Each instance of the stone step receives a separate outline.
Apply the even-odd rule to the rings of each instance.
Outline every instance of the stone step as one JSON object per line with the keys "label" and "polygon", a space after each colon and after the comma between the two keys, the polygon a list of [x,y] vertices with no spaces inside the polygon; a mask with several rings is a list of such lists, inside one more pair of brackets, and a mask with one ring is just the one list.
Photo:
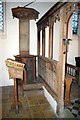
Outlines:
{"label": "stone step", "polygon": [[71,119],[75,120],[75,118],[69,110],[65,108],[63,112],[61,112],[61,114],[57,117],[62,118],[73,118]]}
{"label": "stone step", "polygon": [[44,91],[42,90],[28,90],[24,91],[24,97],[33,96],[40,95],[44,95]]}
{"label": "stone step", "polygon": [[37,95],[43,95],[44,93],[43,86],[42,88],[42,83],[36,83],[34,84],[28,84],[21,86],[23,87],[19,89],[19,94],[21,94],[26,97],[26,96]]}
{"label": "stone step", "polygon": [[42,90],[43,88],[42,87],[42,83],[38,83],[34,84],[30,84],[24,85],[23,86],[24,91],[29,90],[27,91],[32,90]]}

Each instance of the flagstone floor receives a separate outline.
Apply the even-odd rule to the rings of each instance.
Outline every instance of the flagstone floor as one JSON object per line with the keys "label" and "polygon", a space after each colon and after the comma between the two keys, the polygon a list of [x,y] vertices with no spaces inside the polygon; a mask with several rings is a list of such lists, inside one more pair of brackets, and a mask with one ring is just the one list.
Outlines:
{"label": "flagstone floor", "polygon": [[[20,100],[22,104],[22,108],[21,108],[17,111],[15,111],[11,110],[11,105],[13,101],[14,91],[14,90],[13,86],[1,87],[0,88],[0,118],[32,118],[30,119],[38,118],[42,118],[47,120],[49,118],[57,118],[57,116],[54,112],[52,108],[47,100],[44,95],[44,92],[42,88],[42,84],[40,83],[36,83],[34,84],[29,84],[26,86],[24,86],[24,96],[22,93],[19,87],[19,100]],[[69,106],[67,106],[69,111],[72,113],[72,111],[75,115],[75,117],[80,118],[80,109],[79,107],[70,107],[73,105],[72,102],[73,101],[77,98],[79,97],[79,92],[78,85],[76,83],[72,83],[71,90],[71,105]],[[75,108],[78,110],[77,108],[79,108],[79,111],[76,112]],[[77,113],[78,117],[76,115]]]}
{"label": "flagstone floor", "polygon": [[[55,113],[54,112],[52,108],[47,100],[44,95],[43,90],[39,89],[38,91],[38,87],[36,91],[33,87],[33,89],[30,89],[31,84],[30,87],[28,84],[27,88],[28,89],[24,91],[24,96],[22,96],[22,95],[19,90],[19,99],[22,104],[22,108],[21,108],[17,111],[15,111],[11,110],[11,106],[13,99],[13,92],[14,94],[13,86],[5,87],[2,88],[2,92],[1,91],[1,87],[0,90],[0,100],[2,99],[2,107],[1,106],[1,102],[0,105],[0,117],[2,113],[2,118],[32,118],[30,119],[39,118],[45,118],[43,119],[52,118],[57,118]],[[2,98],[1,97],[1,92],[2,94]],[[40,84],[37,85],[40,86]]]}

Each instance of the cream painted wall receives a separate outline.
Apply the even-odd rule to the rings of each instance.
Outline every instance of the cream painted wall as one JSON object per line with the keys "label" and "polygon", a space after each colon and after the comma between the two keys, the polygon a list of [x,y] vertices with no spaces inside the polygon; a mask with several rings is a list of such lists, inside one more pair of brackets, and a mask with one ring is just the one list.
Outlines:
{"label": "cream painted wall", "polygon": [[2,83],[2,57],[3,55],[2,50],[3,44],[2,43],[2,39],[0,37],[0,57],[1,55],[0,64],[0,86]]}
{"label": "cream painted wall", "polygon": [[48,26],[45,30],[45,57],[48,57],[49,46],[48,42],[49,44],[49,28]]}
{"label": "cream painted wall", "polygon": [[[23,2],[22,3],[18,2],[20,3],[16,2],[6,2],[6,8],[5,12],[6,26],[5,25],[6,29],[5,36],[1,36],[1,33],[0,36],[0,53],[1,57],[0,62],[0,86],[6,86],[13,85],[13,80],[11,79],[9,79],[8,70],[6,66],[5,65],[5,61],[7,58],[11,58],[14,59],[14,57],[12,56],[19,54],[19,23],[18,19],[14,18],[13,20],[11,9],[12,8],[19,6],[23,6],[27,3]],[[37,31],[36,33],[37,29],[36,24],[37,20],[36,22],[32,22],[31,24],[31,28],[34,28],[31,30],[31,34],[30,38],[32,45],[30,45],[31,50],[30,51],[31,54],[35,54],[37,53],[36,49],[37,47],[36,42],[37,44]],[[42,3],[37,2],[32,5],[29,6],[32,7],[33,7],[40,12],[39,18],[52,6],[53,6],[54,3],[50,2],[52,3],[48,2],[42,2]]]}
{"label": "cream painted wall", "polygon": [[40,32],[40,55],[42,55],[42,29]]}
{"label": "cream painted wall", "polygon": [[[80,41],[78,39],[78,35],[73,35],[72,32],[72,16],[71,18],[68,25],[68,32],[69,30],[68,34],[68,38],[72,39],[72,40],[69,45],[68,48],[68,57],[67,62],[70,64],[75,65],[76,61],[75,63],[75,57],[80,56],[80,46],[79,48],[80,44]],[[56,21],[56,23],[54,23],[54,27],[53,30],[54,28],[53,33],[53,59],[58,61],[59,59],[59,44],[60,40],[59,35],[60,37],[59,33],[60,35],[60,21]],[[47,37],[48,39],[48,34]]]}
{"label": "cream painted wall", "polygon": [[54,28],[53,33],[53,59],[59,61],[59,49],[60,45],[59,47],[60,37],[60,21],[56,21],[56,23],[54,23],[54,27],[53,30]]}
{"label": "cream painted wall", "polygon": [[1,64],[0,69],[1,67],[1,72],[0,77],[2,81],[0,82],[0,86],[11,85],[13,84],[13,80],[9,79],[7,67],[5,65],[5,60],[10,57],[10,58],[14,58],[13,55],[18,54],[18,20],[15,20],[13,21],[11,10],[10,8],[13,6],[15,6],[15,3],[11,4],[6,4],[6,8],[5,13],[6,14],[5,19],[6,19],[5,22],[6,22],[5,25],[5,34],[1,36],[0,44],[1,42],[0,47],[1,51],[0,49],[2,55],[1,56]]}

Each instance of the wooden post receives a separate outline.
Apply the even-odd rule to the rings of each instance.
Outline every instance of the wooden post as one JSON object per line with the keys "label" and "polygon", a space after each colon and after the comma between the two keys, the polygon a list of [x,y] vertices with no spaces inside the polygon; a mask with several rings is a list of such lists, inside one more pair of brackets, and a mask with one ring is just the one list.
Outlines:
{"label": "wooden post", "polygon": [[78,81],[79,81],[78,85],[80,86],[80,68],[79,71],[79,77]]}
{"label": "wooden post", "polygon": [[[37,55],[40,55],[40,30],[37,30],[37,41],[38,39],[37,44]],[[37,29],[38,29],[38,28],[37,27]]]}
{"label": "wooden post", "polygon": [[49,51],[48,53],[49,55],[48,54],[49,58],[53,58],[53,24],[50,24],[49,27]]}
{"label": "wooden post", "polygon": [[13,78],[14,82],[14,100],[11,106],[11,110],[18,110],[16,111],[20,110],[18,108],[22,107],[22,104],[19,100],[18,91],[18,82],[16,78]]}
{"label": "wooden post", "polygon": [[42,31],[42,56],[46,57],[45,56],[45,28],[43,28]]}
{"label": "wooden post", "polygon": [[58,72],[58,104],[57,108],[58,106],[57,110],[57,114],[61,117],[63,116],[64,106],[64,86],[65,72],[65,54],[64,49],[65,51],[65,46],[63,40],[64,36],[66,36],[64,32],[65,19],[64,18],[65,14],[64,16],[65,12],[64,14],[64,9],[63,7],[60,11],[60,41],[59,46],[60,44],[59,51],[59,57]]}
{"label": "wooden post", "polygon": [[53,58],[53,26],[50,26],[49,29],[49,58]]}
{"label": "wooden post", "polygon": [[79,84],[78,91],[78,97],[80,100],[80,68],[79,70],[79,79],[78,79],[79,81],[78,86]]}
{"label": "wooden post", "polygon": [[[78,3],[78,16],[79,14],[78,21],[78,56],[80,56],[80,3]],[[79,87],[80,85],[80,68],[79,70],[78,83]],[[79,97],[80,99],[80,95],[79,93]]]}
{"label": "wooden post", "polygon": [[78,7],[79,7],[78,10],[79,8],[79,13],[78,16],[79,14],[78,25],[78,56],[80,56],[80,3]]}

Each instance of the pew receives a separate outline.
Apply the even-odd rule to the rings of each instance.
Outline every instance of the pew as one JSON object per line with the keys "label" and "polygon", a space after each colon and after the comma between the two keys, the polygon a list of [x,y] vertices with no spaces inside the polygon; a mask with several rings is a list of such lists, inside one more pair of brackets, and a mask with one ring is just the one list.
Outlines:
{"label": "pew", "polygon": [[66,106],[70,105],[71,99],[70,94],[72,81],[76,78],[68,74],[66,74],[65,81],[65,106]]}
{"label": "pew", "polygon": [[[80,72],[80,69],[79,68],[75,66],[70,64],[66,64],[66,69],[65,82],[65,96],[64,94],[65,98],[64,96],[65,106],[66,106],[70,105],[71,99],[70,94],[72,81],[75,80],[75,82],[76,82],[80,83],[80,74],[79,76]],[[79,74],[76,74],[77,73]]]}

